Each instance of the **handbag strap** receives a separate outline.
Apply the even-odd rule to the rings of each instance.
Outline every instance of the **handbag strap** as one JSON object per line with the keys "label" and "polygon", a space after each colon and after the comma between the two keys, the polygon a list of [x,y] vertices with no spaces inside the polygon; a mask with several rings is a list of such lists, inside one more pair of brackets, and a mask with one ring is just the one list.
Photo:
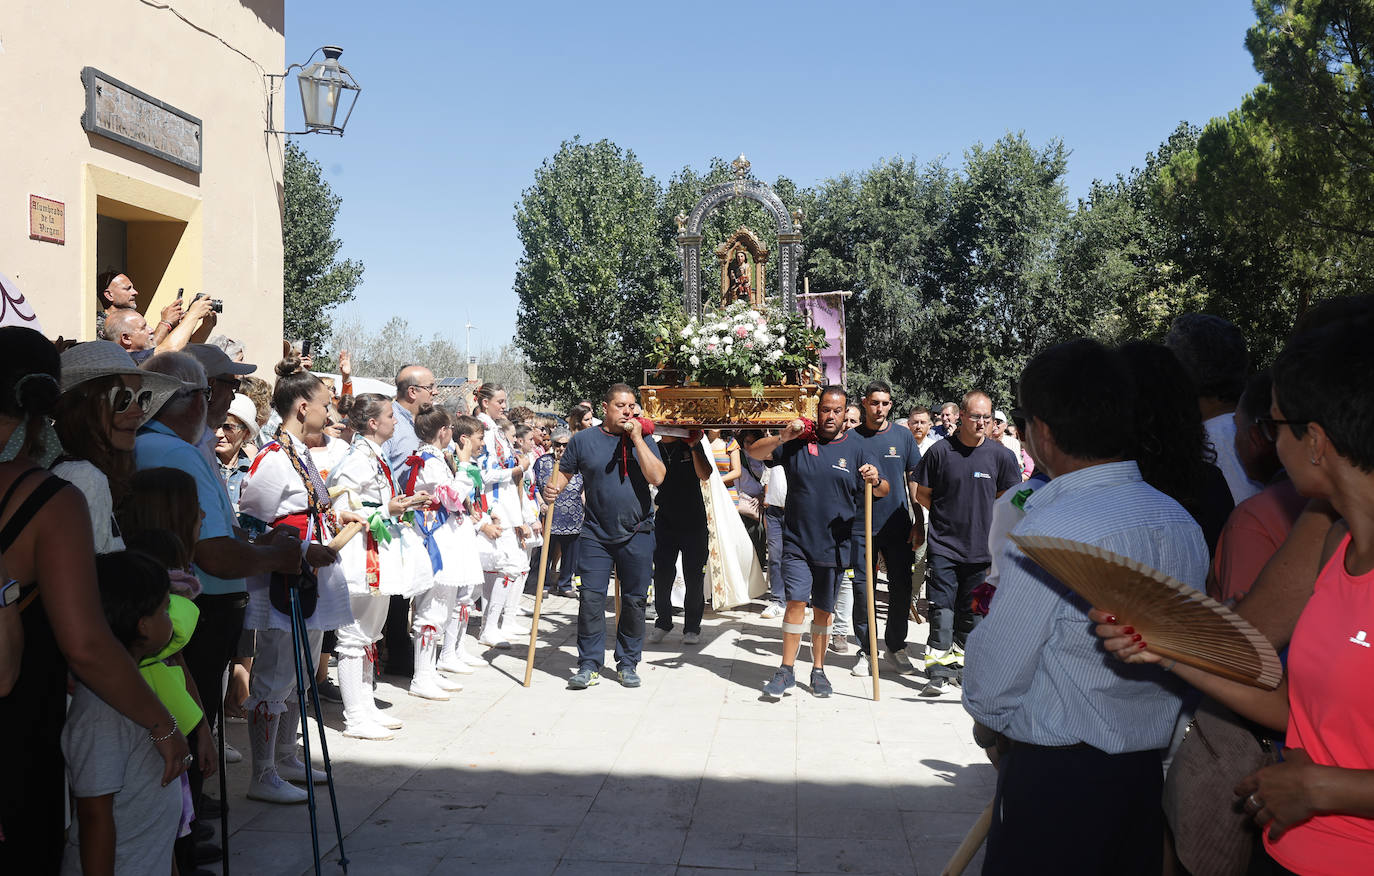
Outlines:
{"label": "handbag strap", "polygon": [[[0,532],[0,555],[8,549],[46,503],[64,487],[68,485],[66,481],[55,476],[47,476],[20,505]],[[0,516],[8,506],[18,486],[32,474],[44,470],[34,467],[20,474],[0,500]],[[27,585],[21,585],[20,611],[25,610],[37,597],[37,581]]]}

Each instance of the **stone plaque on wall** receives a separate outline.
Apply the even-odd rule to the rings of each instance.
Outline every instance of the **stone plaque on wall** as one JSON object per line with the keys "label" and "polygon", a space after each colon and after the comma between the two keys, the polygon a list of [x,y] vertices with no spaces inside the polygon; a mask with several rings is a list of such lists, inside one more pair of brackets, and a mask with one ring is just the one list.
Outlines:
{"label": "stone plaque on wall", "polygon": [[65,203],[31,194],[29,197],[30,239],[60,244],[65,244]]}
{"label": "stone plaque on wall", "polygon": [[82,117],[82,126],[85,130],[130,146],[196,172],[202,169],[202,121],[92,67],[85,67],[81,73],[86,93],[86,110]]}

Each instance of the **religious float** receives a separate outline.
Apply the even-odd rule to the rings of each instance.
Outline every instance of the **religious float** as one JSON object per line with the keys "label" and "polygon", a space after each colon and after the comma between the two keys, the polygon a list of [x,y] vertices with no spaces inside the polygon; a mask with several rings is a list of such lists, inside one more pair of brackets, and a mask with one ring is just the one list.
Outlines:
{"label": "religious float", "polygon": [[[748,178],[750,162],[742,155],[732,163],[735,180],[710,188],[688,215],[679,213],[677,241],[683,276],[683,309],[659,321],[653,352],[655,367],[647,371],[640,392],[645,415],[657,424],[684,428],[781,427],[798,417],[816,418],[820,389],[817,381],[821,351],[827,344],[825,332],[812,326],[799,306],[796,286],[802,251],[800,210],[789,211],[770,186]],[[776,222],[778,248],[777,295],[766,295],[769,250],[754,231],[742,225],[713,251],[720,268],[720,306],[710,306],[703,300],[700,265],[703,221],[716,208],[738,198],[752,199],[769,211]]]}

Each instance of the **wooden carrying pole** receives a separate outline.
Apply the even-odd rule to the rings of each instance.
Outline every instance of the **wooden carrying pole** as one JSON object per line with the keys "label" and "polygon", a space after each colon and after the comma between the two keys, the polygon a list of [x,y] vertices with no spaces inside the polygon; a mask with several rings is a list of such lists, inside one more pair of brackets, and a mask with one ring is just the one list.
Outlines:
{"label": "wooden carrying pole", "polygon": [[867,582],[866,592],[869,623],[869,665],[872,678],[873,700],[877,702],[880,698],[879,687],[879,662],[877,646],[878,637],[875,604],[876,579],[873,561],[873,528],[872,519],[873,497],[873,485],[865,481],[865,578]]}
{"label": "wooden carrying pole", "polygon": [[941,876],[960,876],[974,857],[986,838],[991,824],[994,802],[989,802],[952,857],[941,872]]}
{"label": "wooden carrying pole", "polygon": [[552,546],[551,535],[552,520],[555,502],[549,501],[543,519],[543,528],[544,548],[540,555],[540,566],[532,618],[527,656],[527,663],[524,677],[523,686],[530,687],[534,663],[539,622],[548,568],[548,553]]}

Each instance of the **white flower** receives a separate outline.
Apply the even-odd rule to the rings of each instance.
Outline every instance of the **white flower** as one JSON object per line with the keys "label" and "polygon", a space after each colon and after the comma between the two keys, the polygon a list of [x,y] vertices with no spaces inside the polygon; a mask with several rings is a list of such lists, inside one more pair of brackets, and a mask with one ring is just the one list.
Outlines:
{"label": "white flower", "polygon": [[756,376],[761,373],[761,366],[758,364],[754,364],[750,370],[750,374]]}
{"label": "white flower", "polygon": [[752,320],[756,320],[760,318],[761,315],[759,311],[751,309],[747,313],[748,317]]}
{"label": "white flower", "polygon": [[700,360],[698,356],[692,355],[689,359],[690,364],[694,367],[700,366]]}
{"label": "white flower", "polygon": [[786,338],[781,335],[776,338],[777,346],[782,347],[786,345]]}
{"label": "white flower", "polygon": [[691,352],[689,346],[685,344],[680,346],[680,352],[685,353]]}
{"label": "white flower", "polygon": [[681,336],[683,339],[687,339],[691,337],[693,333],[693,329],[690,324],[682,329]]}
{"label": "white flower", "polygon": [[773,350],[766,355],[770,361],[776,361],[781,358],[782,354],[781,350]]}

